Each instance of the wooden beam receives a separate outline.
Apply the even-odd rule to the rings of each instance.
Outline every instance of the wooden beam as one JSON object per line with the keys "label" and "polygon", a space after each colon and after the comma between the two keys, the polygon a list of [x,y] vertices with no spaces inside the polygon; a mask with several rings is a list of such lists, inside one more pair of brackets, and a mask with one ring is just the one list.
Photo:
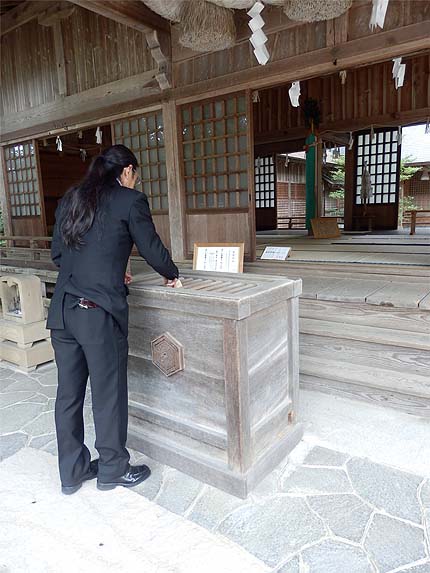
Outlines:
{"label": "wooden beam", "polygon": [[119,111],[124,103],[127,109],[133,109],[134,102],[153,96],[160,100],[160,89],[155,84],[155,77],[159,70],[151,70],[140,74],[113,82],[75,94],[67,96],[53,102],[10,115],[1,117],[1,142],[28,138],[29,136],[49,131],[53,129],[63,129],[80,120],[92,119],[96,123],[98,117],[106,117],[106,110],[110,108],[112,116]]}
{"label": "wooden beam", "polygon": [[[277,85],[291,81],[308,79],[313,77],[330,74],[342,70],[385,61],[389,59],[430,49],[430,37],[428,33],[430,20],[426,20],[419,23],[357,39],[343,44],[332,46],[269,63],[264,68],[260,66],[228,74],[191,85],[174,89],[173,94],[178,103],[186,103],[195,100],[199,95],[208,94],[215,96],[250,88],[255,89]],[[206,56],[198,56],[195,60]]]}
{"label": "wooden beam", "polygon": [[64,52],[64,48],[61,24],[61,21],[56,21],[53,26],[54,47],[55,53],[55,58],[58,82],[58,96],[65,96],[67,93],[67,86],[66,69]]}
{"label": "wooden beam", "polygon": [[10,32],[36,18],[40,14],[44,12],[50,7],[52,7],[52,0],[39,0],[37,1],[28,1],[18,5],[17,7],[9,11],[1,17],[0,21],[1,25],[0,28],[0,36]]}
{"label": "wooden beam", "polygon": [[169,22],[156,14],[152,11],[139,0],[69,0],[70,2],[88,10],[142,32],[145,34],[151,33],[154,29],[167,32],[171,31]]}
{"label": "wooden beam", "polygon": [[[343,135],[351,131],[353,132],[369,128],[373,125],[388,127],[395,127],[425,121],[427,117],[430,117],[430,105],[420,109],[402,111],[398,113],[377,115],[355,119],[348,119],[331,122],[323,122],[319,127],[319,133],[322,139],[328,141],[342,145],[347,145],[349,140],[349,135]],[[308,129],[303,126],[299,127],[289,128],[284,131],[279,131],[268,136],[262,135],[256,136],[255,141],[255,145],[269,145],[284,141],[286,142],[291,141],[303,140],[308,133]]]}
{"label": "wooden beam", "polygon": [[172,87],[171,74],[171,67],[170,58],[165,54],[161,45],[164,38],[164,45],[168,44],[168,39],[159,35],[163,34],[156,31],[157,30],[153,30],[145,35],[147,44],[153,58],[158,68],[158,72],[156,78],[162,91]]}
{"label": "wooden beam", "polygon": [[38,19],[38,23],[41,25],[49,27],[49,26],[53,26],[61,20],[66,19],[72,15],[75,10],[75,6],[67,2],[60,2],[60,3],[52,5],[43,13],[39,14]]}
{"label": "wooden beam", "polygon": [[75,6],[65,2],[61,2],[50,7],[44,12],[38,16],[38,23],[43,26],[52,28],[54,42],[55,60],[57,73],[58,87],[58,92],[56,95],[57,98],[67,94],[67,85],[66,70],[63,39],[62,33],[61,20],[69,18],[75,10]]}

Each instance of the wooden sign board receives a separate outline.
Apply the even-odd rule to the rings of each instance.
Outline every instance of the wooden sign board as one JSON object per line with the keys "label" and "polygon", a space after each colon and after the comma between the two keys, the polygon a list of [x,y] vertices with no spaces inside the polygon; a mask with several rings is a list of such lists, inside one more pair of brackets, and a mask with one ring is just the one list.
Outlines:
{"label": "wooden sign board", "polygon": [[311,219],[311,222],[313,233],[314,238],[319,239],[332,238],[336,238],[341,236],[340,230],[338,226],[336,217],[320,217]]}
{"label": "wooden sign board", "polygon": [[244,243],[194,243],[193,270],[220,272],[237,273],[243,273],[244,251]]}
{"label": "wooden sign board", "polygon": [[278,260],[285,261],[288,257],[290,255],[291,247],[267,246],[266,247],[260,258],[262,260]]}

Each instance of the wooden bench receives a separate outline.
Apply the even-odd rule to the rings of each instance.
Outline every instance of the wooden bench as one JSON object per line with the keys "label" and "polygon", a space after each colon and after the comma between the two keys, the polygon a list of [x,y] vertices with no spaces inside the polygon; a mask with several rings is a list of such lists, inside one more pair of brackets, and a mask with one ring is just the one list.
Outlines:
{"label": "wooden bench", "polygon": [[[405,211],[405,215],[410,215],[410,235],[411,235],[415,234],[416,228],[417,213],[430,213],[430,209],[413,209],[415,210],[411,210]],[[428,219],[430,224],[430,216],[426,216],[426,220]]]}
{"label": "wooden bench", "polygon": [[302,226],[299,228],[305,228],[305,224],[306,218],[305,216],[289,216],[287,217],[278,217],[277,219],[278,223],[278,227],[280,223],[284,224],[284,223],[288,225],[288,229],[292,229],[295,222],[299,225],[302,221]]}

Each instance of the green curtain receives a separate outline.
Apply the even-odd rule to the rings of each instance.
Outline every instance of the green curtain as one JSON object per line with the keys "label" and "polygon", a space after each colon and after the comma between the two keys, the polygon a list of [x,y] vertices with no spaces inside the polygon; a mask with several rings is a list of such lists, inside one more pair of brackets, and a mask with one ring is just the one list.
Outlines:
{"label": "green curtain", "polygon": [[[311,231],[311,225],[310,220],[315,217],[316,212],[315,193],[315,175],[316,147],[311,145],[306,153],[306,228]],[[316,138],[314,134],[310,134],[307,138],[305,144],[309,145],[315,142]]]}

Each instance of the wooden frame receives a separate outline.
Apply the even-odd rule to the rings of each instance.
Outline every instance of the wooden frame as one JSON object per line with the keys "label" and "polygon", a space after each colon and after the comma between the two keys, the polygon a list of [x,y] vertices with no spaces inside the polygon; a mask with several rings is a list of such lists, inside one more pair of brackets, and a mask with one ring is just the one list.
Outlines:
{"label": "wooden frame", "polygon": [[[354,205],[362,205],[360,193],[357,188],[361,188],[358,182],[359,180],[361,184],[361,173],[358,172],[364,170],[364,163],[367,159],[369,171],[372,179],[372,194],[368,203],[370,205],[375,205],[394,204],[398,201],[400,178],[400,158],[401,154],[398,142],[398,133],[397,129],[391,128],[383,128],[379,129],[375,129],[374,136],[375,140],[371,141],[371,132],[368,130],[356,133],[355,160]],[[389,166],[388,172],[384,167]],[[391,148],[387,152],[387,145]],[[395,165],[395,171],[392,169]]]}
{"label": "wooden frame", "polygon": [[[180,121],[181,161],[187,213],[191,211],[195,212],[230,209],[248,208],[249,203],[247,177],[247,134],[249,130],[247,116],[246,93],[238,92],[226,98],[212,98],[195,101],[180,107]],[[241,110],[239,98],[243,98]]]}
{"label": "wooden frame", "polygon": [[148,197],[152,213],[157,214],[168,214],[168,178],[166,160],[166,150],[164,142],[164,124],[163,109],[159,107],[146,113],[116,120],[111,122],[112,141],[116,143],[122,143],[132,150],[138,157],[142,183],[142,189]]}
{"label": "wooden frame", "polygon": [[244,243],[194,243],[193,266],[193,270],[205,270],[203,269],[197,269],[198,251],[202,248],[212,247],[219,248],[229,248],[233,247],[239,249],[239,254],[237,264],[237,270],[232,270],[230,269],[217,272],[227,272],[234,273],[232,272],[243,273],[244,255]]}
{"label": "wooden frame", "polygon": [[[28,217],[42,217],[43,203],[42,205],[43,196],[40,192],[39,161],[38,162],[37,143],[35,140],[29,140],[15,145],[5,146],[3,150],[5,165],[5,182],[10,208],[10,215],[11,219],[20,219]],[[21,149],[23,153],[18,157],[12,157],[12,150]],[[16,174],[16,181],[10,181],[8,168],[10,164],[11,168],[10,175]],[[28,178],[28,171],[32,173]],[[18,189],[21,184],[22,190]],[[37,184],[37,189],[33,188]],[[24,160],[24,166],[21,164]]]}

